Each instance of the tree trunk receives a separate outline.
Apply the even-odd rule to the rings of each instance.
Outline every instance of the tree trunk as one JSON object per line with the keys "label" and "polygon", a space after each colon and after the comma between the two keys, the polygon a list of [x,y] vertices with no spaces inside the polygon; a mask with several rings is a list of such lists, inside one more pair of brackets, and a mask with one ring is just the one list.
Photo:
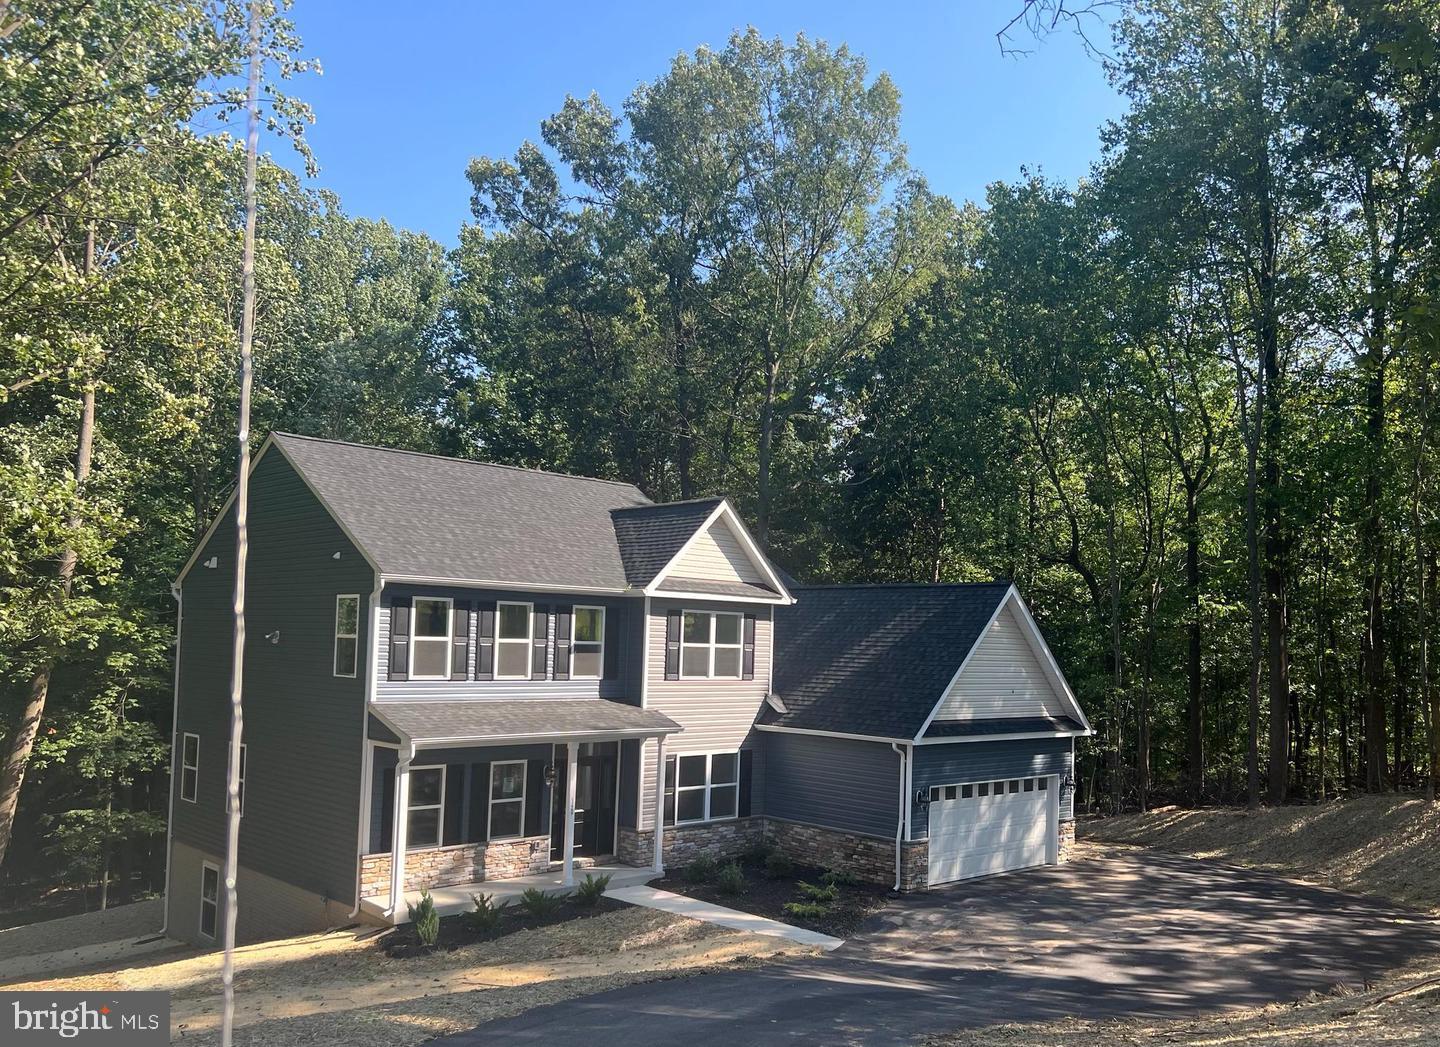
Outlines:
{"label": "tree trunk", "polygon": [[1188,616],[1187,629],[1187,783],[1190,802],[1197,805],[1202,801],[1204,789],[1204,711],[1202,701],[1202,634],[1200,609],[1199,524],[1198,497],[1193,484],[1186,484],[1186,595]]}
{"label": "tree trunk", "polygon": [[765,364],[765,379],[764,396],[761,409],[759,438],[757,452],[757,494],[756,539],[763,546],[768,542],[772,498],[771,487],[771,470],[776,421],[776,398],[778,382],[778,362],[772,350],[767,346]]}

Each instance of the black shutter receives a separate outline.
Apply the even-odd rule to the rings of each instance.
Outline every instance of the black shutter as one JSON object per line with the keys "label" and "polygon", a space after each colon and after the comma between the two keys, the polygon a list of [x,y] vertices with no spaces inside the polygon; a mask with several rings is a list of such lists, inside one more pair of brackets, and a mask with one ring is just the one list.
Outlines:
{"label": "black shutter", "polygon": [[744,614],[743,631],[742,677],[745,680],[753,680],[755,667],[755,646],[756,616],[752,613]]}
{"label": "black shutter", "polygon": [[470,605],[468,601],[456,601],[452,610],[452,641],[451,680],[468,680]]}
{"label": "black shutter", "polygon": [[665,773],[665,784],[663,814],[664,825],[674,825],[676,812],[675,793],[675,788],[677,768],[677,758],[674,754],[666,757],[664,773]]}
{"label": "black shutter", "polygon": [[490,787],[490,764],[486,762],[477,762],[470,765],[468,826],[466,838],[467,842],[483,842],[487,840]]}
{"label": "black shutter", "polygon": [[411,596],[397,597],[392,598],[390,606],[390,639],[388,680],[408,680],[408,671],[410,646]]}
{"label": "black shutter", "polygon": [[528,760],[526,764],[525,805],[523,832],[525,836],[539,836],[548,832],[548,821],[547,814],[549,809],[544,782],[545,760]]}
{"label": "black shutter", "polygon": [[490,680],[494,678],[494,649],[496,614],[495,604],[491,603],[477,608],[477,646],[475,679],[480,680]]}
{"label": "black shutter", "polygon": [[556,612],[556,628],[554,648],[554,670],[553,679],[558,680],[569,680],[570,655],[573,617],[573,607],[559,607]]}
{"label": "black shutter", "polygon": [[[606,608],[604,614],[603,657],[602,678],[608,680],[616,679],[619,675],[619,659],[622,647],[623,623],[627,621],[631,611],[629,606],[622,605]],[[644,626],[648,629],[648,621]]]}
{"label": "black shutter", "polygon": [[532,679],[544,680],[546,676],[546,661],[548,641],[548,608],[536,605],[533,611],[532,646]]}
{"label": "black shutter", "polygon": [[378,837],[372,839],[371,853],[389,852],[393,843],[395,768],[386,766],[380,773],[380,793],[381,803],[378,833]]}
{"label": "black shutter", "polygon": [[665,650],[665,666],[664,679],[669,680],[678,680],[680,676],[680,645],[682,625],[682,611],[671,611],[667,615]]}
{"label": "black shutter", "polygon": [[739,754],[738,817],[747,817],[751,815],[752,791],[752,766],[753,750],[741,750]]}
{"label": "black shutter", "polygon": [[445,767],[445,791],[442,815],[443,826],[441,842],[442,847],[464,842],[463,831],[464,796],[466,764],[452,764]]}

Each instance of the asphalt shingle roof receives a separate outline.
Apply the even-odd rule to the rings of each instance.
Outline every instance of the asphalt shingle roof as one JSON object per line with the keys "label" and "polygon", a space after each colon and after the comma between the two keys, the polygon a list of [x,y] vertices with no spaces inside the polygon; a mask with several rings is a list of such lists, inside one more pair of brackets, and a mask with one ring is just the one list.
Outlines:
{"label": "asphalt shingle roof", "polygon": [[1083,733],[1085,729],[1080,722],[1071,717],[1040,717],[994,718],[963,720],[933,721],[926,731],[925,737],[981,736],[1031,733],[1063,732]]}
{"label": "asphalt shingle roof", "polygon": [[645,587],[671,561],[685,543],[711,515],[724,499],[717,497],[654,505],[649,504],[620,508],[611,513],[615,535],[618,540],[627,580],[634,587]]}
{"label": "asphalt shingle roof", "polygon": [[794,591],[795,605],[776,608],[774,689],[789,712],[782,714],[767,705],[758,719],[761,724],[902,739],[913,739],[1009,589],[1008,581],[954,585],[880,585],[801,587]]}
{"label": "asphalt shingle roof", "polygon": [[520,739],[598,733],[641,735],[680,731],[679,725],[659,712],[604,699],[557,699],[385,702],[372,706],[372,712],[416,743],[451,741]]}
{"label": "asphalt shingle roof", "polygon": [[767,585],[740,581],[734,582],[684,577],[670,575],[657,587],[661,592],[670,591],[691,594],[707,594],[746,597],[769,600],[778,595],[775,589]]}

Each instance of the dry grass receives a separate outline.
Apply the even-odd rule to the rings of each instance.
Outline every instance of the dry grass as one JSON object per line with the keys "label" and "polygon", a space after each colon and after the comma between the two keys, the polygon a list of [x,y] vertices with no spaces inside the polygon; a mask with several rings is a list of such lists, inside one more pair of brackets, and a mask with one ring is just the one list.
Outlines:
{"label": "dry grass", "polygon": [[1084,836],[1101,841],[1141,845],[1191,856],[1223,860],[1358,893],[1374,895],[1423,911],[1440,912],[1440,806],[1414,797],[1388,795],[1363,797],[1316,806],[1275,808],[1258,810],[1165,808],[1142,815],[1128,815],[1090,821],[1081,828]]}

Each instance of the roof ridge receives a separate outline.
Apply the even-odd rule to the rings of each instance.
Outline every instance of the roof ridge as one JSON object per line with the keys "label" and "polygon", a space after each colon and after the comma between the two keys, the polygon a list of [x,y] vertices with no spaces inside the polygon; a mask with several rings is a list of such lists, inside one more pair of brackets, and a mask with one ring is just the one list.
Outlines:
{"label": "roof ridge", "polygon": [[[402,448],[386,447],[382,445],[320,437],[273,429],[269,435],[294,439],[435,459],[448,462],[557,477],[631,488],[649,501],[647,496],[633,483],[587,476],[479,460],[470,458],[419,451]],[[624,508],[646,508],[658,504],[669,504],[652,502],[647,505],[628,507]]]}
{"label": "roof ridge", "polygon": [[646,505],[619,507],[612,512],[621,512],[634,510],[666,508],[728,501],[728,496],[720,495],[716,495],[665,502],[652,502]]}
{"label": "roof ridge", "polygon": [[938,583],[916,582],[833,583],[829,584],[797,584],[789,588],[800,590],[829,589],[869,589],[894,588],[955,589],[1009,586],[1013,583],[1004,579],[994,579],[989,581]]}

